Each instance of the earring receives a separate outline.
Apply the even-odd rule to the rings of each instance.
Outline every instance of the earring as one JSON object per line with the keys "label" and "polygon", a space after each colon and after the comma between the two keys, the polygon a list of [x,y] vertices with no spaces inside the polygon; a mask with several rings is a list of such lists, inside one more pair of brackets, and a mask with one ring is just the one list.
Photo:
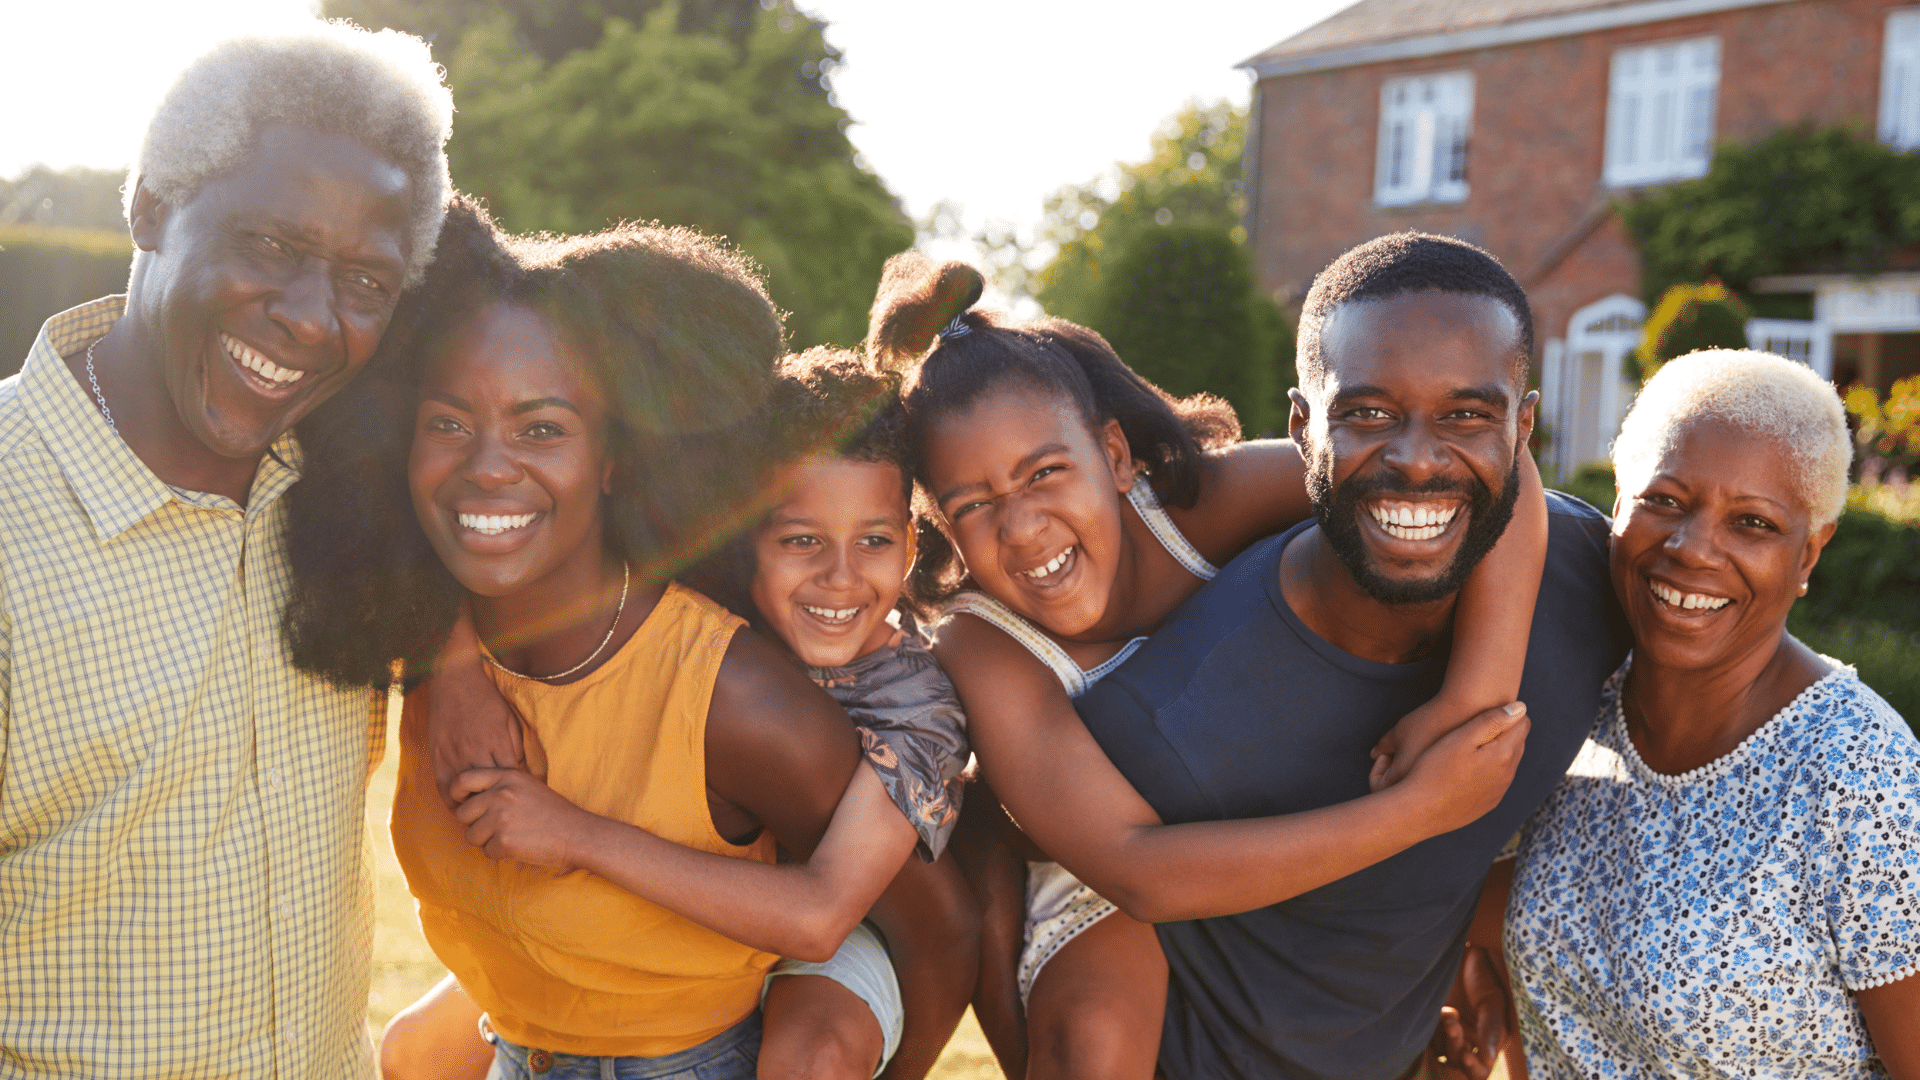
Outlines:
{"label": "earring", "polygon": [[1808,594],[1809,584],[1808,580],[1800,583],[1798,591],[1800,596],[1804,596]]}

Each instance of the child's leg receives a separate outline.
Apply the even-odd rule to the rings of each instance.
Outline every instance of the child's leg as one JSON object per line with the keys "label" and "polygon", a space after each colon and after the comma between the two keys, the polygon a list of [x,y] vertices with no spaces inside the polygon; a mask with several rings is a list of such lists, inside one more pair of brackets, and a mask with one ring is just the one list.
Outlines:
{"label": "child's leg", "polygon": [[979,968],[972,1010],[1005,1076],[1017,1078],[1023,1075],[1028,1056],[1026,1012],[1020,998],[1017,970],[1024,943],[1028,852],[1012,843],[1012,836],[1023,840],[984,781],[970,784],[959,821],[948,847],[973,893],[980,910]]}
{"label": "child's leg", "polygon": [[866,1003],[845,987],[827,976],[793,974],[772,980],[763,1005],[763,1035],[757,1073],[758,1080],[869,1080],[876,1072],[885,1045],[879,1023]]}
{"label": "child's leg", "polygon": [[1117,910],[1077,935],[1049,959],[1036,976],[1028,998],[1027,1025],[1030,1048],[1026,1080],[1051,1080],[1056,1077],[1078,1080],[1150,1080],[1154,1075],[1164,1014],[1168,976],[1167,962],[1151,925],[1134,921]]}
{"label": "child's leg", "polygon": [[482,1038],[477,1027],[481,1011],[450,974],[414,1003],[388,1021],[379,1045],[380,1070],[384,1080],[484,1080],[494,1059],[494,1047]]}
{"label": "child's leg", "polygon": [[758,1080],[871,1080],[899,1044],[903,1015],[899,985],[883,940],[870,924],[861,923],[825,964],[782,960],[769,977],[763,994],[762,1039],[757,1071]]}

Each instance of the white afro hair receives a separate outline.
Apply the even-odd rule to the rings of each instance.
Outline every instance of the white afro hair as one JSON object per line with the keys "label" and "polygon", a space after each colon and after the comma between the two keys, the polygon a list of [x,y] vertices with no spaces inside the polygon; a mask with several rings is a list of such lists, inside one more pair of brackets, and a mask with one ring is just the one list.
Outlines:
{"label": "white afro hair", "polygon": [[1773,354],[1752,350],[1713,350],[1691,353],[1665,364],[1641,389],[1611,449],[1617,484],[1622,493],[1640,490],[1693,422],[1710,418],[1781,447],[1788,459],[1793,486],[1817,528],[1835,520],[1844,507],[1853,446],[1841,401],[1834,387],[1806,366]]}
{"label": "white afro hair", "polygon": [[343,21],[318,21],[289,32],[238,37],[223,41],[185,67],[161,100],[147,128],[124,193],[129,216],[136,183],[171,206],[188,202],[206,181],[236,166],[265,125],[284,124],[357,138],[408,173],[411,191],[408,285],[416,284],[431,259],[451,189],[444,147],[452,126],[453,100],[425,41],[394,30],[370,32]]}

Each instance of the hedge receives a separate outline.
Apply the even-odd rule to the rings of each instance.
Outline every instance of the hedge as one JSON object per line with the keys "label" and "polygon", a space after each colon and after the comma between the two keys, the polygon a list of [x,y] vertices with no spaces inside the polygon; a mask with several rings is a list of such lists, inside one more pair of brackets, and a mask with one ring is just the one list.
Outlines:
{"label": "hedge", "polygon": [[132,248],[126,233],[38,226],[0,226],[0,379],[13,374],[24,360],[45,320],[58,312],[95,298],[126,291]]}

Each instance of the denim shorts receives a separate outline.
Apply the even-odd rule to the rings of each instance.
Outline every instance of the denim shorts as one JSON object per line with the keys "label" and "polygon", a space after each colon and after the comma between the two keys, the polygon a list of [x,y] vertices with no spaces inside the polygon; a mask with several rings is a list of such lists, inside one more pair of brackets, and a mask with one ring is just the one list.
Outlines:
{"label": "denim shorts", "polygon": [[904,1006],[894,967],[883,939],[871,922],[859,923],[828,962],[818,963],[784,958],[774,966],[762,990],[762,1001],[774,978],[792,975],[821,975],[841,984],[866,1003],[878,1022],[883,1036],[883,1050],[875,1072],[876,1076],[885,1068],[900,1044],[904,1023]]}
{"label": "denim shorts", "polygon": [[516,1045],[489,1031],[486,1038],[495,1045],[495,1055],[486,1080],[755,1080],[762,1031],[760,1014],[758,1010],[735,1026],[690,1049],[659,1057],[605,1057],[567,1054]]}

